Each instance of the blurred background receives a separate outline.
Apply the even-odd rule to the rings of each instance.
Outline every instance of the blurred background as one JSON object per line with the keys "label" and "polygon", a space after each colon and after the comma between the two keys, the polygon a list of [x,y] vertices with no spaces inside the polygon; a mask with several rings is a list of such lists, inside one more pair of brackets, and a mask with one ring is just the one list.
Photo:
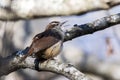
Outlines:
{"label": "blurred background", "polygon": [[[61,61],[65,63],[70,63],[72,64],[78,69],[90,77],[94,80],[120,80],[120,24],[100,31],[95,32],[95,33],[82,36],[66,42],[64,42],[64,45],[63,50],[57,58]],[[11,54],[17,50],[20,50],[25,48],[31,44],[32,40],[32,39],[36,34],[41,32],[45,30],[46,25],[52,21],[69,21],[65,24],[68,24],[67,28],[73,27],[71,26],[78,23],[79,25],[94,21],[95,20],[109,15],[112,14],[120,13],[120,5],[116,5],[106,10],[97,10],[91,11],[84,13],[75,15],[63,16],[42,17],[38,19],[29,20],[9,21],[0,21],[0,56],[5,57]],[[2,76],[0,80],[69,80],[63,76],[49,72],[39,72],[29,69],[21,69],[6,76]]]}

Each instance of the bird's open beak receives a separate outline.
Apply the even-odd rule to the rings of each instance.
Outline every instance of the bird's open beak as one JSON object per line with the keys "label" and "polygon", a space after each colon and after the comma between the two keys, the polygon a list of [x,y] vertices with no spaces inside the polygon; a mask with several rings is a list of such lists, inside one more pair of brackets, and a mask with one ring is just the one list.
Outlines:
{"label": "bird's open beak", "polygon": [[63,32],[64,30],[64,26],[63,25],[67,22],[69,21],[63,21],[65,22],[61,22],[58,26],[58,28],[62,30]]}
{"label": "bird's open beak", "polygon": [[66,23],[67,22],[69,21],[65,21],[61,23],[60,23],[59,27],[60,25],[60,27]]}

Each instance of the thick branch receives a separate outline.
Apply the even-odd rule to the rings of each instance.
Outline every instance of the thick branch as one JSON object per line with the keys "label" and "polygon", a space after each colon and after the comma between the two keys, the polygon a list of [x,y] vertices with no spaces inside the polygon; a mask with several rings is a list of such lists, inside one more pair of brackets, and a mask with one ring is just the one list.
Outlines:
{"label": "thick branch", "polygon": [[67,41],[75,38],[83,35],[90,34],[97,31],[102,30],[106,28],[110,27],[114,25],[120,24],[120,13],[113,15],[102,18],[97,20],[90,23],[82,24],[84,25],[79,25],[75,24],[74,27],[73,27],[70,29],[66,31],[66,33],[65,40],[63,41]]}
{"label": "thick branch", "polygon": [[[42,71],[48,71],[63,75],[72,80],[92,80],[90,79],[78,70],[73,67],[72,65],[68,64],[64,64],[56,60],[50,60],[40,63],[42,62],[36,62],[36,59],[31,57],[27,57],[26,60],[21,63],[19,63],[19,62],[21,58],[16,56],[17,55],[14,55],[10,56],[2,60],[1,59],[0,72],[0,76],[5,75],[12,72],[22,68],[29,68],[35,70],[36,70],[35,67],[37,67]],[[6,65],[8,66],[5,66]]]}
{"label": "thick branch", "polygon": [[107,9],[114,5],[119,4],[120,2],[120,0],[86,0],[88,1],[84,0],[59,0],[61,1],[55,0],[36,0],[38,1],[34,0],[0,0],[0,20],[9,20],[26,19],[30,19],[43,16],[61,15],[68,15],[81,13],[86,12],[92,10],[103,9]]}
{"label": "thick branch", "polygon": [[[86,80],[90,80],[90,79],[86,77],[88,76],[86,76],[82,73],[76,69],[70,64],[65,64],[60,62],[56,60],[51,60],[47,61],[43,63],[39,63],[39,66],[40,70],[44,71],[42,70],[46,71],[44,70],[52,72],[59,74],[63,74],[62,75],[67,77],[68,78],[72,80],[80,80],[85,79]],[[35,65],[30,63],[28,59],[28,62],[27,59],[25,63],[29,63],[27,65],[25,64],[27,68],[29,64],[30,65],[32,66],[30,67],[34,69]],[[31,59],[33,58],[28,58]]]}

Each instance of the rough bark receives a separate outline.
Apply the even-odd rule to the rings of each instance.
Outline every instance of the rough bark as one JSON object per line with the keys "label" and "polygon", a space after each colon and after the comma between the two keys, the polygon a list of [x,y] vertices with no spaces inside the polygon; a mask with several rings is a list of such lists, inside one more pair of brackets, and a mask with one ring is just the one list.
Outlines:
{"label": "rough bark", "polygon": [[74,27],[73,27],[70,29],[66,31],[66,35],[64,41],[67,41],[75,38],[80,36],[93,33],[97,31],[102,30],[106,28],[110,27],[114,25],[116,25],[120,23],[120,13],[113,15],[102,18],[94,21],[90,23],[82,24],[84,25],[79,25],[75,24]]}
{"label": "rough bark", "polygon": [[78,14],[89,11],[94,10],[103,9],[107,9],[113,6],[114,5],[116,5],[120,3],[120,0],[58,0],[60,1],[56,0],[36,0],[38,1],[34,0],[0,0],[0,20],[9,20],[26,19],[31,19],[45,16],[60,15],[65,15]]}
{"label": "rough bark", "polygon": [[60,62],[56,60],[50,60],[43,62],[37,62],[35,58],[29,57],[26,58],[26,60],[20,63],[19,62],[21,58],[22,57],[16,56],[17,52],[16,53],[8,57],[3,59],[1,57],[0,59],[2,59],[0,63],[0,76],[6,75],[12,72],[22,68],[24,69],[25,68],[29,68],[34,70],[38,70],[35,68],[37,67],[40,69],[37,71],[48,71],[63,75],[72,80],[92,80],[89,78],[84,74],[75,68],[70,64],[65,64]]}

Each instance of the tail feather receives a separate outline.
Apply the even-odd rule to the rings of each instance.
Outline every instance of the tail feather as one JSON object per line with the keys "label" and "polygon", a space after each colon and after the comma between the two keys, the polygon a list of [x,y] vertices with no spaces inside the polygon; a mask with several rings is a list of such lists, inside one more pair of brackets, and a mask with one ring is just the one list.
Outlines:
{"label": "tail feather", "polygon": [[33,49],[29,49],[25,56],[22,57],[20,61],[20,62],[24,61],[27,57],[32,55],[33,51]]}

